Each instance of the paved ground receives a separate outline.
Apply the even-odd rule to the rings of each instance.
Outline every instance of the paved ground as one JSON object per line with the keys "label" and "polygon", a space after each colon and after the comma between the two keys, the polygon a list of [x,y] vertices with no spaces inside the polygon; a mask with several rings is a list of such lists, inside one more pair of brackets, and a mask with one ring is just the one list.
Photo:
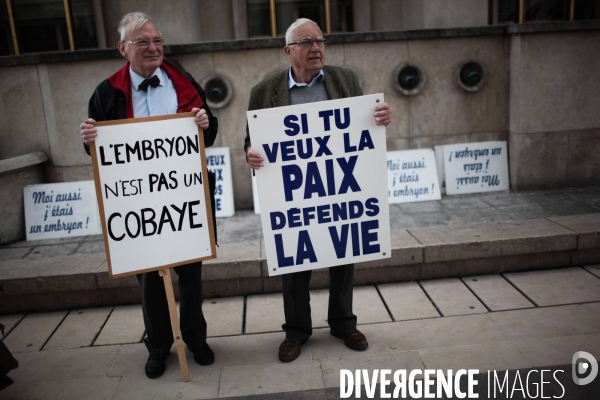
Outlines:
{"label": "paved ground", "polygon": [[[9,329],[4,341],[20,362],[20,367],[9,374],[16,384],[0,393],[2,399],[199,399],[302,391],[295,398],[313,398],[317,396],[338,396],[341,369],[389,369],[393,371],[401,369],[477,369],[482,373],[493,370],[537,369],[570,364],[573,353],[584,350],[600,360],[600,265],[575,268],[359,287],[355,289],[355,312],[370,343],[369,350],[360,353],[347,349],[340,340],[333,338],[325,327],[327,292],[312,291],[314,334],[296,361],[284,365],[277,360],[277,348],[284,336],[280,329],[283,319],[282,300],[279,294],[205,300],[204,308],[209,326],[209,343],[216,353],[216,363],[208,367],[197,366],[188,352],[191,381],[183,384],[174,347],[164,376],[156,380],[146,379],[143,369],[147,353],[140,341],[144,332],[140,306],[120,306],[35,314],[0,316]],[[561,378],[570,379],[570,370],[566,370]]]}
{"label": "paved ground", "polygon": [[[147,353],[141,341],[144,332],[140,306],[123,306],[0,316],[0,321],[8,327],[4,342],[20,361],[20,367],[8,374],[16,383],[0,393],[0,399],[191,399],[246,396],[250,399],[327,399],[340,397],[340,370],[375,369],[405,370],[426,369],[477,369],[485,375],[488,370],[539,370],[559,366],[565,372],[558,375],[566,393],[562,398],[598,398],[600,389],[573,385],[569,363],[576,351],[587,351],[600,361],[600,265],[584,265],[570,268],[356,287],[355,292],[355,312],[371,346],[367,351],[358,353],[345,348],[340,340],[330,336],[325,322],[327,293],[321,290],[311,292],[315,332],[296,361],[284,365],[277,360],[277,349],[284,336],[280,328],[283,318],[281,294],[205,299],[204,309],[209,325],[209,343],[216,353],[216,363],[208,367],[196,365],[188,352],[191,381],[183,384],[174,347],[164,376],[156,380],[146,379],[143,369]],[[390,206],[392,229],[446,225],[457,223],[530,219],[556,216],[600,213],[600,188],[511,193],[447,197],[439,201]],[[103,244],[98,236],[33,243],[22,242],[0,248],[0,259],[31,259],[71,254],[103,252]],[[219,242],[226,243],[260,239],[260,219],[249,212],[238,212],[234,218],[218,220]],[[549,384],[544,396],[561,395],[560,386]]]}

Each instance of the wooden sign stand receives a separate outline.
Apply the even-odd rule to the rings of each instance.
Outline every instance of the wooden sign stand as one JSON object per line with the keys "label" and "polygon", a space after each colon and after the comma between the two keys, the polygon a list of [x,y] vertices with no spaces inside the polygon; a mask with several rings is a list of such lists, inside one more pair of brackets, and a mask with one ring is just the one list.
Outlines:
{"label": "wooden sign stand", "polygon": [[190,379],[184,345],[182,338],[178,316],[176,308],[175,300],[171,278],[170,269],[166,268],[158,271],[159,275],[163,278],[169,310],[173,332],[173,335],[177,351],[183,381],[187,383]]}
{"label": "wooden sign stand", "polygon": [[[201,177],[208,177],[203,136],[203,130],[190,121],[196,114],[190,113],[98,122],[94,124],[98,129],[99,135],[90,147],[96,192],[102,226],[109,276],[115,278],[155,271],[163,278],[174,341],[176,345],[183,381],[188,382],[190,378],[175,300],[170,271],[171,268],[216,257],[216,249],[208,178],[203,183]],[[194,190],[196,184],[174,186],[179,189],[171,196],[160,200],[165,210],[170,202],[178,201],[192,194],[194,202],[190,203],[190,226],[194,215],[202,215],[202,210],[191,211],[192,203],[197,206],[203,203],[206,207],[205,224],[197,224],[182,232],[181,222],[178,231],[173,230],[171,235],[164,234],[166,239],[172,241],[176,240],[179,246],[178,250],[160,253],[146,252],[145,248],[156,248],[158,239],[161,246],[174,249],[161,237],[157,239],[153,234],[143,240],[139,239],[135,243],[131,240],[138,238],[141,227],[138,221],[138,231],[133,237],[126,226],[128,236],[120,230],[118,239],[108,228],[112,218],[120,220],[125,215],[137,215],[129,197],[135,195],[137,203],[150,204],[145,193],[143,197],[140,184],[144,178],[126,181],[121,181],[123,174],[141,177],[158,172],[162,169],[176,171],[184,176],[198,176],[198,181],[204,187],[200,191]],[[177,158],[156,157],[152,169],[142,162],[139,141],[162,142],[166,134],[175,143],[191,147],[181,155],[177,149]],[[116,150],[115,158],[107,162],[104,158],[103,148],[124,147],[123,141],[131,149],[133,162],[129,164],[129,154],[126,162],[117,162],[117,158],[126,156]],[[138,182],[137,191],[126,193],[125,186],[118,186],[122,182]],[[202,246],[184,246],[188,251],[181,254],[182,243],[198,243]],[[145,256],[141,261],[134,257],[141,251]],[[197,136],[197,145],[193,146],[193,136]],[[194,235],[192,230],[205,229]],[[100,146],[100,161],[97,152],[97,146]],[[177,132],[180,136],[174,138],[172,132]],[[135,153],[138,157],[136,164]]]}

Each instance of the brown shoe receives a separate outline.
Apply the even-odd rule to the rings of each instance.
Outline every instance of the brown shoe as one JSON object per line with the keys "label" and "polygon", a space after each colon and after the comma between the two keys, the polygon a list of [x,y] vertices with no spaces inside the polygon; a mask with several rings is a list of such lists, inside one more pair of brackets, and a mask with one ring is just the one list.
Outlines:
{"label": "brown shoe", "polygon": [[286,338],[281,344],[279,348],[279,360],[282,362],[290,362],[296,359],[300,355],[301,351],[301,343],[298,341]]}
{"label": "brown shoe", "polygon": [[363,351],[368,348],[368,343],[365,336],[359,331],[355,329],[340,334],[332,330],[330,330],[331,335],[335,337],[343,339],[346,346],[352,350]]}

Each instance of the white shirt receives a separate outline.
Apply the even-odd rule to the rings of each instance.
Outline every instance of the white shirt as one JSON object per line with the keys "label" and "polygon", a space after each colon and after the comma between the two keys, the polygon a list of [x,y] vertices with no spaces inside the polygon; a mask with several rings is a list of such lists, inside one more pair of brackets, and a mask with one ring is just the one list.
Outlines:
{"label": "white shirt", "polygon": [[308,84],[301,82],[299,83],[294,80],[292,74],[292,69],[290,66],[288,73],[288,89],[290,89],[294,87],[295,86],[301,87],[303,86],[307,86],[312,87],[315,83],[324,81],[324,73],[322,69],[320,71],[318,75]]}
{"label": "white shirt", "polygon": [[139,90],[138,87],[145,78],[133,71],[130,66],[130,74],[132,86],[132,97],[134,117],[144,117],[171,114],[175,114],[178,108],[177,99],[177,94],[172,82],[162,68],[158,68],[151,76],[156,75],[160,80],[159,86],[155,88],[149,85],[147,91]]}

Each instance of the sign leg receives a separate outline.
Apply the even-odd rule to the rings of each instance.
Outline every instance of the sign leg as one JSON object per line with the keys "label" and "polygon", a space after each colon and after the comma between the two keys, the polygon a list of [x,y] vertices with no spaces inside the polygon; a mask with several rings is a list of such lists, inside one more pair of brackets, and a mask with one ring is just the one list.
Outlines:
{"label": "sign leg", "polygon": [[163,277],[169,310],[173,332],[173,335],[176,347],[182,375],[183,381],[186,382],[190,380],[184,345],[182,338],[178,316],[176,308],[175,300],[171,278],[169,271],[169,269],[158,270],[159,275]]}

